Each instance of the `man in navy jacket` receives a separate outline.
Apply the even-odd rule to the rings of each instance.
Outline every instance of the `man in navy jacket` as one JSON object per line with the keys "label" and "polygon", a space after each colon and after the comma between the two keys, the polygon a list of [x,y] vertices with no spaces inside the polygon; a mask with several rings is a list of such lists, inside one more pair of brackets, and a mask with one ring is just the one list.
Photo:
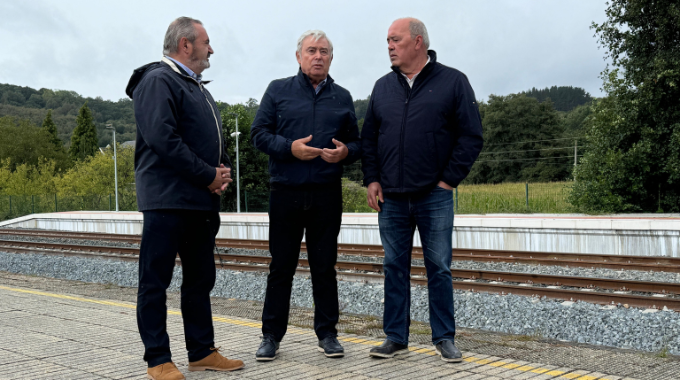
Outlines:
{"label": "man in navy jacket", "polygon": [[415,18],[396,20],[388,30],[388,49],[393,71],[378,80],[371,95],[362,132],[362,165],[369,206],[379,212],[379,228],[384,251],[385,293],[383,326],[387,338],[383,344],[370,350],[370,356],[388,357],[407,352],[410,320],[410,269],[414,230],[418,228],[423,248],[428,280],[430,320],[433,343],[444,362],[459,362],[463,358],[454,343],[455,329],[452,281],[450,269],[452,256],[453,203],[452,190],[467,176],[483,145],[481,121],[474,93],[465,75],[459,71],[437,63],[435,51],[428,51],[429,39],[424,24]]}
{"label": "man in navy jacket", "polygon": [[181,290],[181,306],[190,371],[214,370],[227,371],[243,368],[241,360],[229,360],[218,353],[214,345],[214,335],[209,295],[215,283],[216,272],[213,253],[215,238],[220,226],[219,208],[220,194],[229,185],[231,165],[223,138],[221,120],[217,106],[202,80],[201,72],[210,66],[209,57],[213,52],[206,32],[200,21],[186,17],[180,17],[171,23],[166,33],[163,60],[135,69],[125,92],[133,99],[137,131],[135,159],[135,173],[138,207],[144,216],[142,239],[140,250],[137,316],[139,331],[145,347],[144,359],[148,362],[148,377],[157,380],[185,379],[172,362],[166,323],[166,291],[171,281],[177,253],[182,261],[183,280]]}
{"label": "man in navy jacket", "polygon": [[341,177],[344,165],[350,164],[360,158],[360,142],[354,107],[350,93],[335,83],[328,73],[333,54],[332,44],[323,31],[313,30],[304,33],[298,40],[296,56],[301,69],[296,76],[272,81],[264,95],[251,129],[251,136],[255,147],[269,155],[270,186],[269,225],[269,245],[272,258],[270,265],[262,321],[263,339],[255,357],[259,361],[274,360],[287,326],[293,277],[296,271],[303,234],[305,234],[308,258],[310,266],[315,309],[314,328],[319,341],[319,350],[329,357],[344,356],[344,351],[337,339],[336,325],[339,317],[339,310],[335,266],[337,259],[337,242],[342,216],[342,200]]}

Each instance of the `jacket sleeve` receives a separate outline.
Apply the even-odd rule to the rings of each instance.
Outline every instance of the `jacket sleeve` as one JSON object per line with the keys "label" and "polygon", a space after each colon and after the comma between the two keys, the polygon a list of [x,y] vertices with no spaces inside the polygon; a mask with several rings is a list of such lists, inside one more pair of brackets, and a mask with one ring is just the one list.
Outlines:
{"label": "jacket sleeve", "polygon": [[284,137],[276,134],[277,119],[276,114],[276,105],[273,96],[273,89],[274,83],[272,82],[267,89],[263,97],[255,118],[251,127],[251,139],[255,147],[266,154],[275,159],[282,160],[287,160],[293,158],[291,148],[293,140],[287,139]]}
{"label": "jacket sleeve", "polygon": [[141,137],[155,154],[170,167],[174,168],[180,175],[199,186],[209,186],[216,176],[216,169],[198,157],[183,141],[178,132],[178,127],[176,119],[177,109],[168,83],[159,77],[150,77],[134,93],[134,109],[135,117]]}
{"label": "jacket sleeve", "polygon": [[350,111],[350,117],[346,123],[342,127],[341,132],[338,137],[338,140],[344,143],[348,149],[348,155],[341,163],[344,165],[349,165],[355,162],[361,158],[361,139],[359,133],[357,120],[355,112],[355,108],[350,94],[348,96],[348,107]]}
{"label": "jacket sleeve", "polygon": [[361,134],[362,164],[362,170],[364,174],[364,186],[367,186],[371,183],[380,181],[380,173],[378,151],[378,140],[380,125],[373,111],[374,100],[375,96],[375,88],[371,94]]}
{"label": "jacket sleeve", "polygon": [[461,76],[454,85],[456,94],[455,106],[456,110],[455,117],[454,142],[451,157],[443,173],[442,181],[455,188],[469,173],[483,146],[482,125],[477,103],[474,92],[465,76]]}

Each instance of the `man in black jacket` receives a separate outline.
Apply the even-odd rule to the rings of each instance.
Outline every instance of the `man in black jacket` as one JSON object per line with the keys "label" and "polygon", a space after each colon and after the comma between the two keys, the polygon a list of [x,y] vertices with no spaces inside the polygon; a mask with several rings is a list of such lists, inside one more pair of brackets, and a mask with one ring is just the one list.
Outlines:
{"label": "man in black jacket", "polygon": [[259,361],[274,360],[287,326],[293,277],[296,271],[303,234],[306,238],[307,253],[311,272],[315,310],[314,328],[319,341],[319,350],[329,357],[343,356],[344,352],[336,337],[339,312],[335,266],[337,258],[337,238],[340,229],[342,213],[341,175],[344,165],[350,164],[360,157],[359,135],[352,98],[348,91],[334,83],[328,73],[333,55],[332,43],[321,30],[307,31],[299,38],[296,55],[300,68],[297,76],[272,81],[264,95],[251,129],[251,135],[255,147],[269,155],[270,186],[269,227],[269,245],[272,258],[270,265],[262,321],[263,339],[255,357]]}
{"label": "man in black jacket", "polygon": [[368,205],[379,212],[379,228],[384,251],[385,293],[383,327],[387,338],[383,344],[370,350],[370,356],[388,357],[407,352],[410,320],[410,269],[414,230],[418,228],[423,248],[428,280],[429,308],[433,343],[444,361],[457,362],[462,360],[461,354],[454,344],[455,329],[452,281],[450,269],[452,256],[453,203],[452,190],[467,176],[483,145],[481,121],[473,90],[464,74],[437,62],[435,51],[428,51],[429,39],[424,24],[415,18],[396,20],[388,30],[388,49],[393,71],[377,81],[370,98],[362,134],[364,184],[368,186]]}
{"label": "man in black jacket", "polygon": [[216,235],[220,226],[219,207],[220,195],[230,183],[230,163],[222,133],[221,119],[215,102],[206,88],[201,73],[210,66],[209,57],[213,53],[207,34],[200,21],[186,17],[180,17],[171,23],[165,37],[162,62],[148,64],[134,71],[126,91],[133,100],[137,130],[135,161],[135,173],[138,207],[145,217],[140,250],[137,316],[139,331],[145,347],[144,359],[148,362],[148,377],[156,380],[185,379],[172,362],[166,325],[166,290],[171,281],[177,253],[182,262],[181,306],[190,371],[214,370],[227,371],[243,368],[241,360],[230,360],[220,355],[214,345],[214,335],[209,295],[214,285],[216,276],[213,252]]}

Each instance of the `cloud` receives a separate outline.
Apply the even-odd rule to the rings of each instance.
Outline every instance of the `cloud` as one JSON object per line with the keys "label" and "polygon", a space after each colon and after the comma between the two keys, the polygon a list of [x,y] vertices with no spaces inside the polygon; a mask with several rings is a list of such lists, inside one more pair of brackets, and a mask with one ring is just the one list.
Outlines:
{"label": "cloud", "polygon": [[601,95],[599,73],[606,64],[589,27],[591,22],[604,20],[605,1],[587,1],[539,2],[528,0],[474,2],[441,0],[437,1],[421,0],[416,6],[404,0],[326,2],[299,0],[286,2],[272,1],[227,2],[208,0],[192,5],[189,13],[186,2],[175,0],[96,2],[80,0],[64,0],[57,2],[26,2],[19,0],[4,0],[0,5],[3,22],[0,26],[0,36],[5,44],[5,50],[0,57],[0,82],[33,87],[73,90],[84,95],[116,100],[125,96],[123,90],[133,69],[160,58],[163,35],[169,23],[182,14],[203,20],[216,52],[204,77],[215,80],[209,87],[215,98],[232,103],[245,101],[251,97],[259,100],[271,80],[296,74],[298,67],[294,57],[296,38],[307,29],[323,29],[329,36],[336,47],[330,74],[356,98],[364,98],[369,95],[376,80],[390,70],[385,40],[387,29],[394,19],[407,16],[417,17],[426,23],[439,61],[462,71],[469,77],[478,98],[555,85],[581,86],[595,96]]}

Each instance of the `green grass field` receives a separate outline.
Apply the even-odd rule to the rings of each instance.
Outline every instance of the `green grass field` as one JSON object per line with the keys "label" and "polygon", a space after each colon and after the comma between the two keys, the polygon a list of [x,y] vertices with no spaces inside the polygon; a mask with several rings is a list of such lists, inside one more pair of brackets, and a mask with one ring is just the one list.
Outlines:
{"label": "green grass field", "polygon": [[[525,183],[508,183],[492,185],[487,184],[477,185],[462,185],[458,187],[457,196],[457,214],[518,213],[566,213],[573,212],[572,206],[566,201],[571,188],[571,182],[554,182],[552,183],[528,183],[528,207],[526,187]],[[454,191],[454,203],[457,195]]]}

